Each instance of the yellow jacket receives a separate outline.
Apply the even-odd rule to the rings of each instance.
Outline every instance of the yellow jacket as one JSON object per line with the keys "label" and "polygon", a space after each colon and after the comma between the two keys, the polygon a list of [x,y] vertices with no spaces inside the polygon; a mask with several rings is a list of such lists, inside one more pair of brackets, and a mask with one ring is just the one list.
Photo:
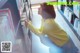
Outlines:
{"label": "yellow jacket", "polygon": [[42,24],[40,29],[35,28],[30,21],[29,23],[28,21],[28,28],[37,35],[39,36],[45,34],[47,34],[51,41],[54,43],[59,46],[62,46],[67,43],[69,39],[66,32],[61,29],[55,21],[56,20],[50,19],[46,19],[48,20],[43,21],[45,20],[42,20]]}

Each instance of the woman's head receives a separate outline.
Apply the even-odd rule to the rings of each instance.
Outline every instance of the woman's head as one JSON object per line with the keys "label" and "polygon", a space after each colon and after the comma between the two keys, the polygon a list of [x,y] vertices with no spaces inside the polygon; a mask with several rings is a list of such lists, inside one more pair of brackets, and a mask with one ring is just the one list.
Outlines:
{"label": "woman's head", "polygon": [[53,5],[47,5],[47,3],[45,3],[41,4],[41,7],[39,9],[39,14],[42,15],[43,18],[46,19],[51,18],[55,18],[56,16]]}

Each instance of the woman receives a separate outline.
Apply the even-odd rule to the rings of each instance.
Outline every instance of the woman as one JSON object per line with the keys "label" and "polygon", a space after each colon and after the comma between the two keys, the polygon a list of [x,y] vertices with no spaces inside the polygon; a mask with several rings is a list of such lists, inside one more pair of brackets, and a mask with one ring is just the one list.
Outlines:
{"label": "woman", "polygon": [[43,17],[42,20],[42,24],[40,29],[35,28],[32,24],[31,21],[26,21],[26,26],[33,32],[39,36],[43,35],[44,34],[45,35],[46,34],[53,43],[58,46],[61,47],[66,46],[64,45],[68,44],[69,40],[69,38],[66,32],[59,27],[59,26],[55,21],[56,13],[55,15],[54,7],[51,5],[47,5],[46,3],[42,3],[44,4],[41,4],[41,8],[39,8],[39,14]]}

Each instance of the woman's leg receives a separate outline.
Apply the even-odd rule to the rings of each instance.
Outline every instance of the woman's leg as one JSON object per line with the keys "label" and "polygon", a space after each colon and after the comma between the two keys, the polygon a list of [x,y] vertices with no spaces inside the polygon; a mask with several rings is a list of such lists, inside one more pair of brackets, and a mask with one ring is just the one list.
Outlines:
{"label": "woman's leg", "polygon": [[41,36],[40,38],[42,43],[47,46],[49,47],[49,52],[52,53],[62,53],[62,49],[56,45],[47,37]]}
{"label": "woman's leg", "polygon": [[63,53],[78,53],[78,49],[77,48],[74,44],[70,38],[69,42],[62,47],[63,51]]}

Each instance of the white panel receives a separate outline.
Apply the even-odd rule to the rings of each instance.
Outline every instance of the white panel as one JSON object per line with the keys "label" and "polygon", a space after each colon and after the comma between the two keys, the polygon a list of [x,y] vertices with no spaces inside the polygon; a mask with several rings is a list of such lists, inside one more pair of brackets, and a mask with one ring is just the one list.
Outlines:
{"label": "white panel", "polygon": [[51,1],[58,1],[56,0],[31,0],[31,4],[35,4],[40,3]]}
{"label": "white panel", "polygon": [[74,5],[73,8],[74,12],[79,19],[79,14],[80,10],[78,9],[80,9],[80,5]]}

